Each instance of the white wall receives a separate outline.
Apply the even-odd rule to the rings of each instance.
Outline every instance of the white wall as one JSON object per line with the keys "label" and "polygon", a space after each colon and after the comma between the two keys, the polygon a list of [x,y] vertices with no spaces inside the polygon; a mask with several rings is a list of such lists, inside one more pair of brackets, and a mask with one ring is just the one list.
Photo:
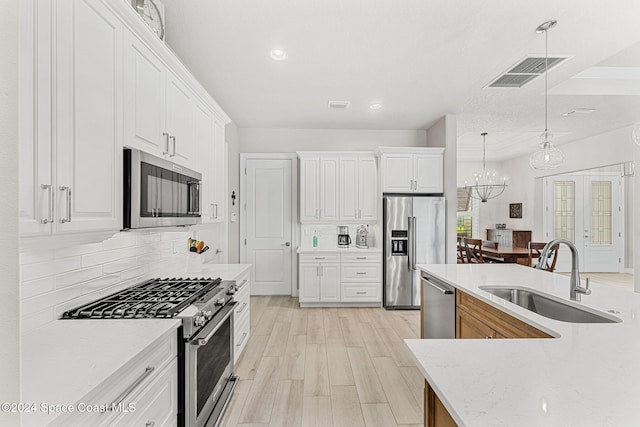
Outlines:
{"label": "white wall", "polygon": [[[0,271],[2,278],[0,285],[0,366],[0,402],[20,402],[20,324],[19,299],[18,225],[18,152],[18,38],[19,0],[5,0],[0,3],[0,138],[2,145],[0,152],[0,201]],[[19,425],[19,414],[0,412],[0,425]]]}
{"label": "white wall", "polygon": [[426,132],[418,130],[363,130],[341,129],[277,129],[255,128],[238,128],[240,153],[272,152],[281,153],[289,153],[299,151],[374,151],[380,146],[426,146]]}
{"label": "white wall", "polygon": [[445,235],[446,243],[446,263],[456,263],[456,255],[457,235],[456,231],[457,215],[457,134],[456,116],[452,115],[446,115],[427,130],[427,145],[431,147],[444,147],[444,194],[446,201],[446,231]]}
{"label": "white wall", "polygon": [[[238,129],[234,122],[230,122],[225,129],[225,136],[228,146],[228,175],[227,198],[228,216],[227,214],[228,232],[228,242],[227,246],[229,263],[239,263],[239,234],[240,230],[239,187],[239,182],[240,178],[239,173],[239,144]],[[236,196],[235,205],[232,205],[231,195],[234,191]],[[236,214],[236,222],[231,222],[232,214]]]}

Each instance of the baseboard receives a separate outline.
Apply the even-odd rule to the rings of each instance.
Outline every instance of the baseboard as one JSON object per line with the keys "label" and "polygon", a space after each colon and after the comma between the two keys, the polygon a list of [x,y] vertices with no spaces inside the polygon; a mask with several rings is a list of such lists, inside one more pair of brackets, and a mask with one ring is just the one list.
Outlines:
{"label": "baseboard", "polygon": [[634,268],[625,268],[624,271],[624,273],[629,274],[634,274]]}

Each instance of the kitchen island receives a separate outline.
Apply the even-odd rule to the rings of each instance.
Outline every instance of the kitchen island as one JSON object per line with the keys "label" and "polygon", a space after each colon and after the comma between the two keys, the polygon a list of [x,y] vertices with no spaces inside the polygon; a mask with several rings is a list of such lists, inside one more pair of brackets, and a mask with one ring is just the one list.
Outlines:
{"label": "kitchen island", "polygon": [[535,339],[512,339],[404,340],[424,377],[453,420],[460,426],[531,426],[552,425],[565,426],[610,425],[615,426],[640,425],[640,414],[636,408],[640,395],[640,370],[637,361],[640,356],[640,295],[595,283],[591,284],[592,295],[582,295],[582,302],[576,304],[619,318],[620,323],[567,323],[543,317],[482,290],[479,286],[522,286],[569,301],[569,277],[517,265],[494,264],[450,265],[417,265],[422,271],[491,306],[548,334],[553,338]]}

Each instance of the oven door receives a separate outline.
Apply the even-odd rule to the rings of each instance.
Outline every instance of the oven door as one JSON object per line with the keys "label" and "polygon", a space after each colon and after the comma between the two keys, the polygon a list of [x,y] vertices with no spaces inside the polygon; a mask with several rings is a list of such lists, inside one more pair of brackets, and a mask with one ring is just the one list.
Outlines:
{"label": "oven door", "polygon": [[234,342],[233,338],[234,318],[233,314],[236,303],[230,302],[222,308],[198,334],[185,344],[185,425],[199,427],[204,426],[217,404],[223,404],[226,402],[217,402],[225,386],[233,374],[233,364],[234,356],[233,352]]}
{"label": "oven door", "polygon": [[134,228],[197,224],[200,219],[200,200],[201,174],[183,167],[137,150],[131,150],[129,176],[127,180],[129,187],[128,196],[130,200],[130,228]]}

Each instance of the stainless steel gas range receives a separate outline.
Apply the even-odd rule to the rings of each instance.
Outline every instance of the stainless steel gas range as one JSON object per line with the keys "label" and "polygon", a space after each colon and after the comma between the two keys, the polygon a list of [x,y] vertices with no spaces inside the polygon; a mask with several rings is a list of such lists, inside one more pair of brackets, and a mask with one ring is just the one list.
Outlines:
{"label": "stainless steel gas range", "polygon": [[239,378],[233,375],[234,348],[233,335],[234,319],[233,315],[235,303],[233,297],[236,290],[235,281],[223,281],[219,279],[172,278],[168,279],[152,279],[64,313],[63,319],[120,319],[175,318],[183,320],[178,335],[179,344],[178,367],[179,382],[178,411],[178,425],[192,427],[218,425]]}

